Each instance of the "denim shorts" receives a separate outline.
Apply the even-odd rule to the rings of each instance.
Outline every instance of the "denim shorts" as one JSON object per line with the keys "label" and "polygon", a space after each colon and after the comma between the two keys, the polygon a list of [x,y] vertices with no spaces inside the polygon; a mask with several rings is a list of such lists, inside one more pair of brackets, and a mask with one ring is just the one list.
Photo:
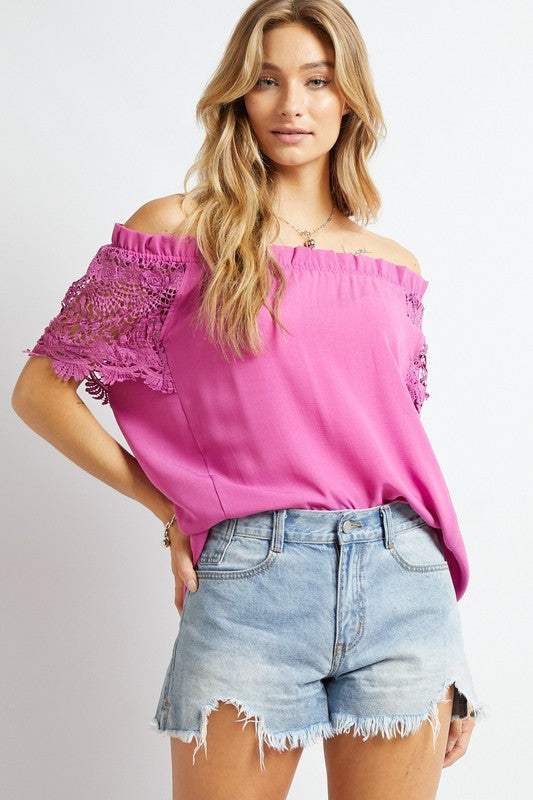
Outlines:
{"label": "denim shorts", "polygon": [[426,719],[432,726],[434,748],[440,727],[437,705],[454,683],[452,719],[487,715],[478,700],[465,654],[459,609],[439,530],[431,527],[407,502],[395,501],[367,509],[315,510],[293,508],[267,511],[221,521],[211,528],[197,564],[198,590],[186,593],[180,624],[152,725],[155,730],[186,742],[197,741],[192,760],[202,745],[207,756],[207,726],[209,714],[222,702],[234,704],[245,725],[253,719],[257,732],[261,771],[264,767],[264,744],[279,750],[306,745],[353,729],[353,735],[394,737],[415,732]]}

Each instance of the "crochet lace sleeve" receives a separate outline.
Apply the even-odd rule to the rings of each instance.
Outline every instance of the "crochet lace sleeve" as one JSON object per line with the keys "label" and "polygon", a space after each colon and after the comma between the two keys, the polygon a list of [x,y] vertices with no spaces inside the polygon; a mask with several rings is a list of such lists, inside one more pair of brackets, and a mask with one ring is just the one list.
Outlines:
{"label": "crochet lace sleeve", "polygon": [[170,307],[179,289],[187,266],[174,257],[138,252],[107,244],[100,248],[90,263],[84,275],[73,282],[67,290],[58,313],[49,323],[33,348],[21,351],[32,355],[49,357],[56,374],[62,379],[86,380],[85,387],[87,392],[106,404],[110,401],[107,387],[116,382],[140,379],[153,390],[169,393],[175,390],[161,338]]}
{"label": "crochet lace sleeve", "polygon": [[416,409],[420,413],[424,402],[430,395],[427,391],[427,375],[428,377],[426,354],[427,356],[427,342],[424,342],[411,359],[406,378],[406,384]]}
{"label": "crochet lace sleeve", "polygon": [[422,331],[422,326],[424,307],[420,297],[416,293],[410,292],[406,294],[407,314],[410,318],[412,323],[420,329],[421,339],[415,351],[412,355],[408,367],[405,382],[412,399],[414,405],[419,415],[425,400],[431,396],[427,391],[427,380],[428,376],[427,363],[427,352],[428,346]]}

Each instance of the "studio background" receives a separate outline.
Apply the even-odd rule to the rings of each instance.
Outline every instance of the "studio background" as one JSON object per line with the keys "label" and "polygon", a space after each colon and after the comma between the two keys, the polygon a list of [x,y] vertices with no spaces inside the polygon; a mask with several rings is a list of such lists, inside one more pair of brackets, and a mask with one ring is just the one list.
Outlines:
{"label": "studio background", "polygon": [[[112,228],[146,201],[183,190],[183,178],[204,137],[194,120],[195,104],[219,60],[234,25],[248,2],[179,2],[35,2],[4,2],[1,57],[3,126],[1,218],[3,228],[2,405],[1,715],[2,725],[0,792],[13,800],[153,800],[170,800],[170,741],[150,727],[179,623],[168,551],[160,546],[163,525],[152,513],[84,472],[26,426],[10,406],[11,393],[31,347],[55,313],[69,284],[82,275],[99,247],[110,240]],[[389,133],[369,165],[384,202],[380,220],[369,227],[414,251],[429,285],[424,298],[430,394],[421,417],[445,476],[458,515],[470,561],[470,584],[460,604],[467,655],[480,700],[488,705],[489,717],[476,725],[467,755],[442,772],[439,795],[442,800],[497,800],[510,791],[514,800],[529,797],[531,634],[531,449],[531,247],[531,7],[525,0],[440,2],[347,2],[368,46],[371,69]],[[305,749],[289,796],[290,800],[324,800],[327,795],[322,749],[320,743]],[[83,383],[78,392],[101,423],[127,448],[110,409],[86,394]]]}

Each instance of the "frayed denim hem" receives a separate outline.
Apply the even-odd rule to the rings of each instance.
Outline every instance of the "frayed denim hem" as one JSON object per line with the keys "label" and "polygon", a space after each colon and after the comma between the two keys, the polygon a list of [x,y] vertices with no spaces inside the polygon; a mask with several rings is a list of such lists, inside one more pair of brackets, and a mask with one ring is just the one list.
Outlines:
{"label": "frayed denim hem", "polygon": [[186,742],[191,742],[193,738],[197,741],[193,756],[193,765],[195,761],[195,755],[202,745],[207,758],[207,724],[210,713],[218,708],[219,702],[233,704],[238,710],[238,716],[244,713],[245,719],[237,719],[236,722],[244,722],[243,730],[250,721],[254,722],[258,741],[260,764],[260,769],[264,772],[264,742],[270,747],[280,751],[311,745],[323,739],[333,737],[335,733],[330,722],[319,723],[290,732],[270,733],[265,730],[264,722],[251,712],[246,711],[243,705],[236,700],[228,698],[224,698],[215,701],[202,709],[201,732],[182,730],[161,729],[158,719],[154,717],[150,724],[156,731]]}
{"label": "frayed denim hem", "polygon": [[[437,739],[441,728],[438,710],[438,703],[452,702],[452,710],[451,721],[468,718],[466,711],[469,704],[471,710],[469,715],[475,718],[487,716],[486,706],[480,704],[472,705],[455,680],[445,682],[436,700],[431,701],[429,709],[425,714],[404,714],[384,715],[376,717],[362,717],[346,714],[332,714],[331,716],[335,733],[347,733],[353,725],[353,736],[361,735],[365,741],[372,736],[380,734],[385,738],[395,738],[398,733],[402,738],[418,731],[425,721],[429,721],[433,731],[433,752],[435,752]],[[455,687],[452,699],[445,699],[451,684]],[[458,703],[458,698],[463,701]]]}
{"label": "frayed denim hem", "polygon": [[[398,733],[402,738],[418,731],[426,720],[430,722],[433,732],[433,747],[434,753],[440,728],[438,704],[444,702],[453,702],[453,709],[458,712],[452,715],[451,720],[467,718],[467,704],[471,707],[470,716],[477,718],[487,716],[486,706],[480,704],[472,705],[456,681],[451,680],[444,684],[438,697],[431,702],[429,709],[425,714],[396,714],[371,717],[362,717],[354,715],[333,713],[330,721],[319,723],[293,731],[274,733],[267,732],[263,721],[251,712],[247,711],[239,701],[231,698],[221,698],[204,707],[201,711],[201,731],[187,730],[177,730],[162,728],[159,719],[155,716],[150,723],[156,732],[177,738],[188,743],[195,739],[196,745],[193,754],[193,765],[198,751],[202,746],[207,758],[207,727],[209,715],[218,708],[220,702],[233,704],[238,710],[238,716],[244,713],[244,719],[237,719],[236,722],[244,722],[243,729],[250,721],[254,722],[257,736],[261,771],[264,771],[264,743],[279,751],[311,745],[324,739],[328,739],[341,733],[347,733],[353,725],[353,736],[361,735],[364,741],[379,734],[386,739],[395,738]],[[451,684],[455,685],[453,700],[445,700]],[[464,710],[461,703],[457,704],[458,693],[464,704]]]}

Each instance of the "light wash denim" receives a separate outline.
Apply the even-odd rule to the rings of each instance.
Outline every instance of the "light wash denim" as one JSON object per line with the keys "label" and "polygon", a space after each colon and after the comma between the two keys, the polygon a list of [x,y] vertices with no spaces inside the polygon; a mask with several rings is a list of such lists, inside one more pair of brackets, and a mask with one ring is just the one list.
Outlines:
{"label": "light wash denim", "polygon": [[206,734],[209,714],[223,701],[235,705],[244,719],[256,723],[261,770],[264,766],[264,743],[279,750],[307,745],[353,728],[353,736],[407,736],[428,719],[432,727],[434,747],[440,726],[437,705],[455,683],[452,718],[486,716],[486,709],[478,701],[465,654],[459,609],[439,530],[431,527],[408,503],[396,501],[367,509],[311,510],[294,508],[273,510],[221,521],[212,527],[197,565],[198,591],[186,594],[180,625],[152,724],[157,731],[196,744],[192,760],[202,745],[207,756]]}

